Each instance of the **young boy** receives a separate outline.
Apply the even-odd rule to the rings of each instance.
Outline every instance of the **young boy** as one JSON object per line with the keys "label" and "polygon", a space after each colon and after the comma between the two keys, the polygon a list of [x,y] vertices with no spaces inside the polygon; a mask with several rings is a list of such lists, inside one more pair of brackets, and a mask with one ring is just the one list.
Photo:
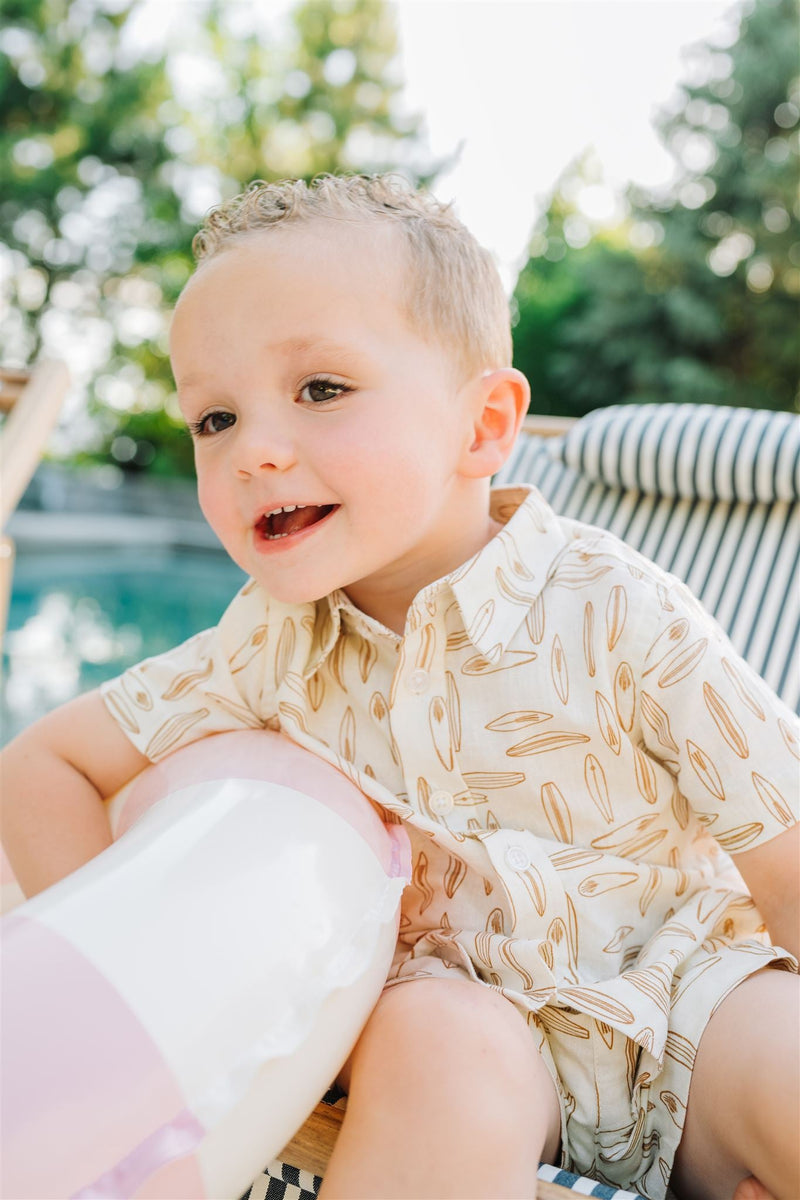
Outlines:
{"label": "young boy", "polygon": [[[195,242],[200,266],[179,300],[171,332],[171,356],[182,410],[193,435],[202,509],[231,556],[252,577],[217,626],[43,719],[6,751],[4,838],[22,885],[34,893],[83,863],[110,842],[103,801],[148,763],[195,739],[233,728],[276,728],[346,771],[379,804],[406,823],[415,855],[390,982],[341,1077],[350,1102],[324,1187],[327,1197],[527,1197],[535,1195],[537,1163],[544,1158],[661,1199],[668,1187],[686,1197],[800,1196],[798,1157],[798,1050],[797,721],[742,661],[682,585],[604,532],[556,516],[535,490],[519,487],[490,494],[490,479],[506,459],[529,403],[527,381],[512,367],[507,303],[492,263],[448,209],[388,178],[326,178],[314,184],[258,185],[212,214]],[[753,898],[743,890],[724,850],[730,850]]]}

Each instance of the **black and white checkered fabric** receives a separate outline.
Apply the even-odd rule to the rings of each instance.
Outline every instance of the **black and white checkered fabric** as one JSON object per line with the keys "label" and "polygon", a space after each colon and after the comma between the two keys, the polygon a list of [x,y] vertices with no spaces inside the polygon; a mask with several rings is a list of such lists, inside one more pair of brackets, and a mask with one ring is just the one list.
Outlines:
{"label": "black and white checkered fabric", "polygon": [[247,1195],[241,1200],[315,1200],[322,1182],[320,1177],[276,1160],[268,1166],[263,1174],[257,1177]]}
{"label": "black and white checkered fabric", "polygon": [[[269,1165],[264,1174],[257,1178],[245,1200],[314,1200],[321,1184],[321,1178],[275,1160]],[[574,1191],[576,1195],[594,1197],[600,1200],[643,1200],[638,1194],[608,1186],[544,1164],[538,1171],[540,1179],[555,1183]]]}

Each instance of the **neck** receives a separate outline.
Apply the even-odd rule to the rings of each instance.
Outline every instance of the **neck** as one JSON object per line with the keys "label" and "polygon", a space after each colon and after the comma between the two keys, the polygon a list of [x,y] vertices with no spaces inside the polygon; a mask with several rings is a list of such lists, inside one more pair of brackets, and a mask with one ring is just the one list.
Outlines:
{"label": "neck", "polygon": [[408,612],[416,596],[427,586],[449,574],[481,550],[501,529],[502,525],[485,513],[480,523],[473,525],[471,535],[459,540],[457,545],[448,546],[444,553],[430,556],[428,560],[415,562],[411,573],[398,565],[395,571],[378,579],[360,581],[343,589],[353,604],[363,612],[402,637],[405,630]]}

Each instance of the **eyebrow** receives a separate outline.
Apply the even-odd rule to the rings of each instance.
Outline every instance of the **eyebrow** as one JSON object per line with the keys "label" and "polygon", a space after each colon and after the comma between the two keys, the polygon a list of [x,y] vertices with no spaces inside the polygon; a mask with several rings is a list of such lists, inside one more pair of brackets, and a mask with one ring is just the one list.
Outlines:
{"label": "eyebrow", "polygon": [[[277,343],[267,345],[265,349],[268,353],[285,357],[312,352],[320,353],[344,362],[351,362],[359,358],[358,352],[324,337],[297,337],[285,339]],[[176,380],[176,387],[181,391],[206,383],[206,375],[196,372],[191,372]]]}
{"label": "eyebrow", "polygon": [[324,337],[309,337],[290,338],[267,346],[268,352],[285,356],[310,352],[317,352],[341,358],[352,359],[359,356],[355,350]]}

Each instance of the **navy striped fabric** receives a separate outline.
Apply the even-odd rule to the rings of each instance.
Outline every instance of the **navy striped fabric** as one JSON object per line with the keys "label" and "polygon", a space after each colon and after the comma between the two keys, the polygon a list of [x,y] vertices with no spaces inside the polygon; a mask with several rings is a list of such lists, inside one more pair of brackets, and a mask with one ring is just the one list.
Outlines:
{"label": "navy striped fabric", "polygon": [[616,487],[664,496],[697,499],[771,503],[777,500],[792,502],[800,498],[800,418],[790,413],[706,405],[622,405],[596,410],[577,423],[563,438],[554,439],[548,450],[588,479]]}
{"label": "navy striped fabric", "polygon": [[[601,446],[585,438],[586,473],[564,462],[566,444],[571,438],[572,454],[581,443],[577,433],[582,425],[595,420],[593,415],[579,422],[563,437],[548,439],[523,434],[495,483],[527,482],[537,486],[558,513],[608,529],[666,570],[681,578],[725,630],[737,650],[792,709],[800,712],[800,499],[754,503],[660,494],[606,484],[596,479],[596,464],[602,460],[612,475],[608,440]],[[757,414],[775,423],[776,431],[763,427],[761,445],[771,445],[784,463],[785,448],[796,436],[781,413]],[[639,472],[662,475],[661,463],[651,463],[642,456]],[[681,460],[679,478],[687,478],[692,469],[691,459]],[[618,448],[632,445],[617,428],[614,432]],[[782,469],[774,473],[783,494],[788,477]],[[635,426],[640,419],[638,406],[625,408]],[[655,428],[664,428],[661,414],[654,413]],[[682,442],[684,456],[690,443]]]}
{"label": "navy striped fabric", "polygon": [[556,1184],[582,1195],[598,1198],[598,1200],[642,1200],[638,1193],[622,1190],[610,1185],[599,1183],[549,1165],[544,1164],[539,1167],[538,1179]]}

